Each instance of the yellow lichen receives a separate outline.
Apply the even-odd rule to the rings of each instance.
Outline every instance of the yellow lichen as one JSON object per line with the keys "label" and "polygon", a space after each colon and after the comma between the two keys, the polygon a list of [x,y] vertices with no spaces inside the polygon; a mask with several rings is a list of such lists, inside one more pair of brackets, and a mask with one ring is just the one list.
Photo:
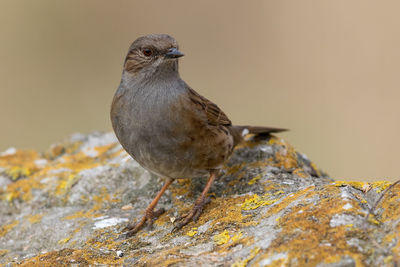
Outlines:
{"label": "yellow lichen", "polygon": [[251,185],[253,184],[263,176],[260,174],[256,176],[249,181],[248,184]]}
{"label": "yellow lichen", "polygon": [[394,262],[393,261],[393,256],[391,255],[384,258],[384,263],[387,264]]}
{"label": "yellow lichen", "polygon": [[236,242],[240,240],[241,239],[243,234],[241,233],[243,232],[238,232],[238,233],[232,236],[231,238],[232,242]]}
{"label": "yellow lichen", "polygon": [[[286,193],[279,189],[286,187],[277,183],[264,181],[260,188],[268,189],[269,194],[237,197],[217,197],[207,206],[197,222],[191,222],[186,228],[186,235],[195,237],[191,241],[196,241],[195,245],[213,237],[217,245],[212,256],[227,253],[239,242],[246,249],[255,241],[247,236],[243,239],[241,230],[249,225],[258,223],[259,217],[255,221],[256,212],[241,212],[246,209],[251,210],[263,205],[272,205],[262,218],[278,214],[277,225],[279,231],[265,254],[260,255],[260,248],[254,248],[247,258],[238,260],[232,266],[244,266],[253,264],[273,252],[285,255],[285,259],[273,260],[272,264],[308,266],[320,263],[335,263],[345,256],[352,257],[358,267],[363,265],[364,256],[346,243],[349,236],[366,237],[367,233],[350,224],[332,228],[329,223],[334,215],[343,213],[356,214],[361,211],[356,201],[349,203],[354,207],[344,211],[343,206],[349,202],[344,202],[337,186],[351,186],[365,192],[368,182],[362,186],[356,182],[344,182],[333,185],[319,186],[317,191],[313,186],[297,191],[282,199],[279,195]],[[122,265],[125,259],[115,258],[115,253],[105,254],[103,248],[113,251],[123,248],[123,251],[129,251],[129,257],[138,257],[137,265],[184,265],[189,256],[181,252],[186,245],[170,247],[150,254],[141,248],[147,244],[140,244],[141,234],[129,240],[118,240],[119,232],[114,229],[108,231],[96,229],[95,236],[80,249],[65,249],[47,253],[24,261],[23,266],[41,265],[50,266],[67,265],[74,261],[77,265],[104,265],[117,266]],[[28,200],[31,195],[30,190],[24,187],[19,181],[23,181],[35,188],[41,188],[41,179],[50,177],[49,171],[64,168],[70,169],[62,173],[51,172],[51,176],[56,178],[59,194],[66,195],[76,180],[81,170],[96,167],[111,156],[108,152],[114,146],[94,147],[99,156],[93,158],[78,152],[79,145],[70,146],[62,149],[65,154],[62,161],[52,163],[40,170],[28,169],[32,172],[22,179],[17,180],[14,185],[0,193],[0,197],[11,201],[17,198]],[[228,173],[235,174],[230,184],[243,183],[240,178],[249,173],[248,168],[262,168],[268,165],[289,168],[294,173],[300,176],[307,174],[299,163],[294,149],[282,140],[274,137],[270,139],[270,144],[280,146],[276,159],[273,157],[248,164],[242,163],[231,167],[225,166]],[[102,215],[97,211],[106,204],[118,200],[118,195],[112,195],[103,187],[98,195],[81,196],[84,202],[94,201],[95,205],[90,211],[79,211],[63,219],[91,218]],[[393,188],[381,201],[380,207],[383,211],[379,218],[381,221],[394,219],[399,213],[397,188]],[[195,196],[191,189],[193,185],[189,178],[182,183],[171,185],[171,191],[175,197],[178,192],[190,198]],[[184,202],[187,198],[172,198],[180,205],[174,205],[182,215],[191,206]],[[67,244],[70,248],[75,241],[70,240],[81,230],[77,229],[71,235],[60,240],[59,245]],[[400,241],[393,248],[393,259],[386,257],[385,264],[397,260],[395,255],[400,255]],[[195,225],[201,225],[210,221],[210,227],[199,236]],[[15,165],[0,160],[0,164],[6,164],[5,170],[10,170],[14,166],[26,166],[17,161]],[[382,182],[375,185],[376,192],[382,192],[388,185]],[[384,237],[384,242],[389,243],[399,239],[398,235]],[[163,237],[162,243],[177,237],[176,234],[168,234]],[[156,223],[168,221],[168,215],[159,217]],[[257,145],[261,142],[250,142],[243,145],[248,147]],[[248,184],[253,184],[262,177],[255,176]],[[26,219],[33,223],[37,219],[35,215]],[[0,235],[5,229],[3,225],[0,229]],[[229,186],[223,193],[230,191]],[[362,197],[356,197],[363,203]],[[230,232],[235,227],[237,232]],[[318,171],[312,162],[312,167]]]}
{"label": "yellow lichen", "polygon": [[198,230],[197,232],[197,227],[193,227],[193,228],[185,234],[187,235],[191,237],[192,237],[197,234]]}
{"label": "yellow lichen", "polygon": [[378,182],[373,182],[371,185],[373,189],[376,189],[376,192],[379,193],[383,192],[386,188],[390,186],[393,183],[386,181],[376,181]]}
{"label": "yellow lichen", "polygon": [[19,166],[14,166],[9,169],[6,170],[6,174],[11,177],[12,180],[16,180],[21,177],[26,177],[30,175],[32,173],[30,169],[25,167]]}
{"label": "yellow lichen", "polygon": [[72,238],[71,237],[67,237],[67,238],[62,239],[58,241],[58,244],[64,244],[68,242],[70,242],[68,241]]}
{"label": "yellow lichen", "polygon": [[260,249],[259,247],[254,247],[250,252],[250,254],[246,259],[238,261],[232,264],[231,267],[243,267],[247,266],[248,262],[250,261],[259,253]]}
{"label": "yellow lichen", "polygon": [[74,174],[71,174],[67,175],[66,179],[61,180],[61,181],[56,189],[56,195],[64,195],[73,185],[77,180],[77,176]]}
{"label": "yellow lichen", "polygon": [[230,236],[228,231],[226,230],[225,229],[222,233],[218,234],[213,237],[214,241],[217,245],[221,245],[226,243],[230,240]]}
{"label": "yellow lichen", "polygon": [[375,219],[374,215],[370,214],[369,213],[368,222],[372,223],[376,225],[378,225],[381,223],[379,221]]}
{"label": "yellow lichen", "polygon": [[2,197],[4,199],[8,201],[8,202],[12,202],[15,199],[22,199],[23,201],[27,201],[31,199],[32,197],[32,189],[38,189],[43,187],[39,180],[34,177],[27,177],[29,178],[20,179],[12,183],[8,184],[5,193]]}
{"label": "yellow lichen", "polygon": [[254,194],[252,198],[246,199],[244,203],[242,205],[242,209],[245,210],[252,210],[257,208],[261,206],[270,205],[276,202],[279,199],[270,199],[271,195],[272,194],[267,193],[262,196],[261,197],[256,194]]}
{"label": "yellow lichen", "polygon": [[334,184],[335,186],[340,187],[346,186],[350,186],[354,188],[359,190],[364,191],[366,187],[367,184],[368,186],[368,183],[366,182],[348,181],[335,181]]}

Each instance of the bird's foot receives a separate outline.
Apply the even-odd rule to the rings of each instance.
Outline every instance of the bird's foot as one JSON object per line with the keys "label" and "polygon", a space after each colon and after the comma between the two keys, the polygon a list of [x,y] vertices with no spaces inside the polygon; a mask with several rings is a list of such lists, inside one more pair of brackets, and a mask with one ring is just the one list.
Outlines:
{"label": "bird's foot", "polygon": [[141,219],[141,220],[135,223],[130,223],[125,227],[123,231],[128,231],[125,235],[126,237],[130,237],[137,233],[138,231],[142,229],[142,228],[147,222],[147,227],[150,231],[153,227],[153,223],[157,218],[158,217],[166,211],[162,208],[160,209],[155,211],[152,209],[146,209],[145,214]]}
{"label": "bird's foot", "polygon": [[200,196],[196,201],[191,210],[187,213],[181,216],[176,220],[179,221],[172,230],[172,232],[174,232],[180,229],[191,221],[192,221],[196,222],[201,214],[205,205],[209,203],[211,201],[210,197],[204,197]]}

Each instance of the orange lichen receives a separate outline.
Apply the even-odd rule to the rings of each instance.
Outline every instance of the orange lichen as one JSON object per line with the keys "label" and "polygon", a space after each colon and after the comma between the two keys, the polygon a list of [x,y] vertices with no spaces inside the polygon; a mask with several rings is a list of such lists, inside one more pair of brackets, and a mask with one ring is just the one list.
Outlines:
{"label": "orange lichen", "polygon": [[69,236],[58,241],[58,245],[59,243],[60,245],[68,243],[74,236],[76,234],[81,231],[82,227],[88,223],[83,221],[82,223],[81,221],[79,227],[75,228],[70,234]]}
{"label": "orange lichen", "polygon": [[101,206],[97,204],[98,205],[94,205],[93,208],[87,211],[78,211],[71,215],[67,216],[62,219],[66,220],[70,220],[82,218],[93,218],[103,216],[98,211],[101,207]]}
{"label": "orange lichen", "polygon": [[49,150],[45,153],[46,158],[51,159],[53,159],[59,156],[65,152],[65,148],[64,146],[60,144],[56,144],[56,145],[51,146]]}
{"label": "orange lichen", "polygon": [[[333,186],[328,185],[321,189],[301,193],[303,197],[300,205],[292,207],[290,212],[286,214],[279,220],[279,224],[281,231],[278,236],[271,244],[270,249],[278,253],[287,253],[289,259],[296,261],[296,265],[300,266],[313,265],[326,261],[330,262],[339,258],[332,259],[328,256],[336,255],[341,257],[347,255],[355,259],[357,265],[361,266],[364,256],[362,253],[353,252],[346,242],[346,236],[348,232],[359,235],[367,235],[364,230],[355,228],[348,225],[337,225],[333,231],[329,223],[333,216],[342,213],[350,212],[342,209],[345,202],[340,196],[340,191]],[[309,202],[307,200],[315,197],[319,196],[318,206],[313,201]],[[336,244],[333,246],[324,246],[323,243]],[[355,203],[351,202],[354,207],[356,207]],[[276,209],[269,212],[276,212]],[[280,204],[287,206],[283,203]]]}
{"label": "orange lichen", "polygon": [[314,170],[317,175],[317,177],[321,177],[322,175],[321,171],[318,169],[317,165],[313,162],[311,162],[310,165],[313,170]]}
{"label": "orange lichen", "polygon": [[276,145],[281,148],[275,153],[274,159],[275,163],[274,165],[278,167],[282,167],[286,169],[295,169],[299,168],[298,159],[297,153],[293,147],[281,139],[276,138],[272,138],[268,141],[270,145]]}
{"label": "orange lichen", "polygon": [[66,249],[58,250],[39,255],[35,257],[29,259],[23,262],[20,266],[24,267],[33,266],[69,266],[75,264],[81,266],[106,265],[109,266],[121,266],[124,259],[115,256],[115,254],[105,253],[100,250],[86,249],[78,249],[64,248]]}
{"label": "orange lichen", "polygon": [[0,237],[3,237],[4,236],[11,230],[20,223],[18,222],[20,221],[16,220],[12,222],[11,223],[6,225],[0,226]]}
{"label": "orange lichen", "polygon": [[292,202],[305,196],[307,193],[308,192],[315,188],[313,185],[302,190],[300,190],[283,198],[281,202],[273,206],[269,209],[265,215],[265,217],[267,217],[273,214],[277,214],[278,213],[289,206]]}
{"label": "orange lichen", "polygon": [[[383,222],[390,221],[388,220],[394,221],[400,218],[400,201],[399,197],[400,193],[400,184],[397,184],[388,191],[385,194],[382,200],[378,205],[378,207],[383,208],[383,211],[381,215],[381,221]],[[388,187],[386,183],[382,186],[384,187]]]}
{"label": "orange lichen", "polygon": [[31,215],[27,216],[28,221],[32,224],[40,222],[42,218],[45,215],[43,214],[34,214],[36,215]]}
{"label": "orange lichen", "polygon": [[[249,246],[255,246],[244,258],[237,259],[233,266],[256,265],[270,256],[269,266],[293,265],[302,266],[316,265],[320,263],[337,263],[345,256],[353,257],[357,266],[367,265],[365,260],[370,250],[364,255],[346,242],[353,236],[366,241],[378,227],[372,226],[373,230],[357,228],[358,224],[353,224],[346,220],[337,222],[331,226],[331,222],[339,215],[355,216],[365,215],[365,210],[360,208],[359,203],[366,202],[364,196],[370,183],[352,182],[337,182],[333,184],[313,186],[294,192],[291,185],[280,184],[273,179],[261,179],[264,175],[264,168],[269,165],[287,169],[287,173],[292,173],[302,178],[310,177],[293,147],[278,138],[272,137],[269,142],[276,152],[274,156],[249,163],[242,163],[231,166],[225,165],[223,173],[231,179],[229,184],[242,186],[259,184],[258,194],[236,196],[237,192],[229,186],[214,194],[215,198],[208,204],[197,222],[191,222],[179,232],[163,234],[166,227],[157,229],[157,226],[168,223],[175,210],[168,211],[157,219],[155,230],[148,232],[144,230],[129,239],[119,239],[120,227],[94,230],[80,249],[63,249],[47,253],[24,261],[21,266],[107,265],[112,266],[122,266],[127,258],[136,260],[134,264],[151,266],[164,265],[187,265],[196,258],[188,253],[187,249],[213,240],[215,244],[212,251],[201,253],[208,259],[227,255],[238,249],[249,251]],[[21,157],[20,151],[13,155],[9,155],[10,161],[5,161],[0,158],[0,166],[4,168],[10,177],[17,177],[0,195],[9,201],[17,199],[27,201],[32,198],[31,188],[42,190],[48,184],[42,183],[42,179],[50,177],[55,183],[49,190],[51,196],[60,199],[69,195],[69,191],[78,180],[80,171],[102,165],[107,160],[120,154],[122,150],[115,151],[115,144],[90,148],[86,154],[79,150],[81,143],[62,145],[51,155],[58,160],[50,161],[43,167],[35,166],[22,170],[26,165],[12,157]],[[100,209],[110,207],[111,203],[121,201],[118,193],[111,194],[104,186],[98,194],[82,195],[81,200],[87,204],[93,202],[92,209],[78,211],[63,218],[65,220],[77,220],[82,224],[59,240],[57,249],[75,244],[74,236],[78,234],[84,224],[92,222],[91,218],[101,216]],[[387,192],[370,220],[371,223],[397,220],[400,216],[399,194],[400,185]],[[199,192],[193,192],[194,182],[190,179],[182,179],[170,187],[174,209],[183,214],[190,208]],[[267,222],[274,225],[273,239],[268,247],[261,249],[255,245],[260,241],[261,236],[252,235],[255,231],[246,227],[256,225],[268,216],[275,216]],[[388,264],[399,261],[400,249],[399,223],[395,232],[384,236],[382,247],[391,244],[393,255],[385,255],[384,263]],[[343,199],[341,186],[350,186],[359,190],[354,194],[356,199]],[[161,233],[160,246],[153,249],[144,237],[154,237]],[[370,187],[379,193],[389,186],[388,182],[371,183]],[[185,243],[180,245],[166,246],[170,240],[180,236],[185,236]],[[18,221],[0,228],[0,237],[5,235],[17,225]],[[266,142],[250,141],[241,144],[242,148],[253,147]],[[31,223],[38,223],[43,215],[37,214],[25,218]],[[26,153],[28,162],[34,162],[40,156]],[[117,257],[115,251],[124,250],[124,258]],[[258,207],[270,205],[262,214]],[[319,169],[311,162],[311,166],[319,176]],[[230,255],[224,264],[229,265],[233,261]],[[9,253],[0,250],[0,255]],[[59,170],[65,168],[62,172],[49,172]],[[178,199],[177,195],[185,196]]]}
{"label": "orange lichen", "polygon": [[[55,195],[67,198],[69,190],[79,179],[78,175],[80,171],[93,168],[99,166],[104,163],[104,160],[116,156],[120,152],[114,152],[110,156],[108,152],[115,147],[116,143],[103,146],[94,147],[94,150],[98,153],[98,157],[90,157],[82,151],[77,152],[82,144],[81,141],[69,144],[55,146],[45,155],[48,160],[52,160],[56,157],[61,157],[42,166],[37,166],[35,161],[39,159],[39,154],[34,151],[25,151],[17,150],[12,154],[0,156],[0,167],[5,168],[5,171],[15,182],[8,184],[6,189],[2,192],[0,190],[0,198],[4,199],[10,202],[16,199],[24,201],[29,201],[32,197],[32,189],[43,189],[44,187],[41,180],[50,176],[56,178],[58,183],[54,193]],[[62,172],[52,172],[62,169]]]}
{"label": "orange lichen", "polygon": [[224,169],[226,170],[226,175],[230,175],[234,174],[237,175],[241,169],[246,165],[242,163],[240,163],[229,167],[227,166],[226,165]]}
{"label": "orange lichen", "polygon": [[9,253],[9,250],[5,249],[0,249],[0,256],[7,255],[5,254]]}
{"label": "orange lichen", "polygon": [[14,167],[18,167],[26,169],[27,171],[31,173],[35,172],[38,168],[34,162],[35,160],[39,158],[39,154],[35,151],[31,150],[22,151],[24,150],[16,150],[15,153],[0,156],[0,167],[7,169],[5,170],[10,169]]}
{"label": "orange lichen", "polygon": [[400,262],[400,224],[397,224],[397,226],[395,230],[396,232],[396,245],[392,248],[392,252],[394,256],[394,260],[397,262]]}
{"label": "orange lichen", "polygon": [[301,168],[298,168],[294,170],[293,173],[294,174],[302,178],[306,178],[310,176],[309,175],[306,171],[305,173],[305,170]]}
{"label": "orange lichen", "polygon": [[112,197],[108,192],[108,191],[106,187],[102,187],[101,189],[101,193],[98,195],[94,195],[92,198],[95,203],[100,204],[106,203],[108,204],[113,203],[117,203],[121,201],[115,194]]}
{"label": "orange lichen", "polygon": [[[101,146],[94,147],[95,151],[99,152],[98,153],[97,157],[101,157],[102,156],[117,145],[117,143],[112,143],[112,144]],[[122,150],[119,150],[118,153],[119,154]]]}
{"label": "orange lichen", "polygon": [[22,199],[23,201],[27,201],[31,199],[32,197],[32,189],[39,189],[43,187],[43,186],[44,185],[40,184],[40,180],[34,177],[30,177],[28,178],[20,179],[12,183],[8,184],[5,193],[2,197],[4,199],[8,201],[8,202],[12,202],[15,199]]}

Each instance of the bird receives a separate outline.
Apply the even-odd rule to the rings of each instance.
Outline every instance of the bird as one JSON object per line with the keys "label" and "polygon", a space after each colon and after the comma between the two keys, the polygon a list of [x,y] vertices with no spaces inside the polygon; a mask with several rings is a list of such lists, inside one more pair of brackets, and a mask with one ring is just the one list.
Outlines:
{"label": "bird", "polygon": [[180,76],[178,68],[178,60],[185,55],[180,50],[177,41],[168,34],[150,34],[138,38],[131,44],[124,62],[121,81],[112,101],[110,115],[112,126],[118,140],[127,153],[145,169],[161,178],[165,178],[165,182],[161,189],[146,209],[142,218],[135,223],[131,221],[126,228],[128,236],[132,236],[145,226],[151,227],[154,220],[163,213],[164,209],[155,210],[156,205],[163,194],[174,180],[186,178],[195,179],[208,177],[206,185],[189,212],[179,218],[173,230],[178,230],[190,222],[198,219],[204,207],[209,201],[207,194],[224,163],[229,159],[236,145],[243,141],[243,136],[249,133],[258,135],[281,132],[287,130],[282,128],[247,126],[236,126],[218,106],[192,89]]}

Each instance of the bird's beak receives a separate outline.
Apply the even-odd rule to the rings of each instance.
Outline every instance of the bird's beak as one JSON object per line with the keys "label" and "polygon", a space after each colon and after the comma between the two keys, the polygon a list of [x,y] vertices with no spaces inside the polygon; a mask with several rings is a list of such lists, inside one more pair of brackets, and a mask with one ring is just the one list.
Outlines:
{"label": "bird's beak", "polygon": [[170,48],[167,53],[166,52],[165,58],[178,58],[184,56],[184,54],[177,49],[175,48]]}

